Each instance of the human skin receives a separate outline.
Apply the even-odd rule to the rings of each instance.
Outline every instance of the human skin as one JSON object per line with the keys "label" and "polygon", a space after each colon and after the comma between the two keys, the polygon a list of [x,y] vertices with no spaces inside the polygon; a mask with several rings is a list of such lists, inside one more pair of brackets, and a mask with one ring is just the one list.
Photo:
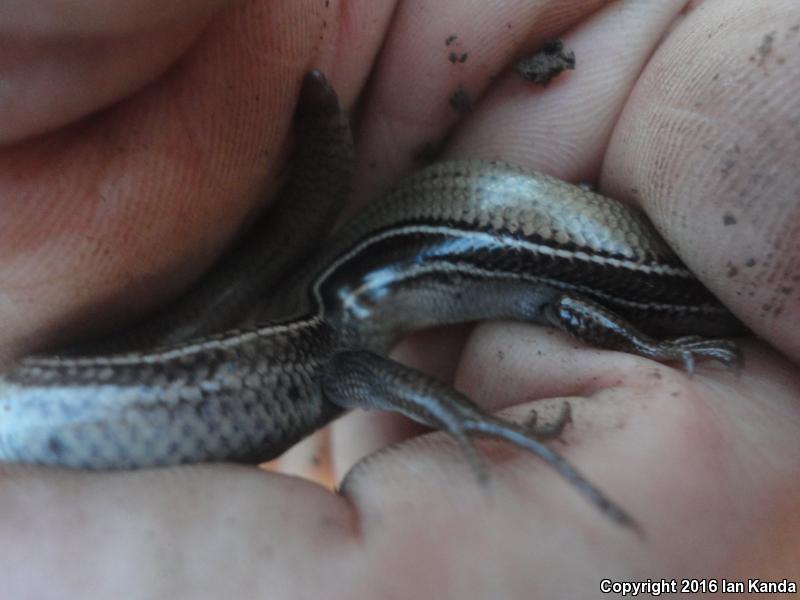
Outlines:
{"label": "human skin", "polygon": [[[246,220],[269,202],[291,143],[290,118],[301,75],[313,65],[326,72],[347,106],[356,101],[358,173],[352,210],[408,170],[422,147],[452,132],[443,153],[450,157],[502,158],[570,180],[597,182],[602,192],[640,206],[695,273],[758,335],[742,339],[746,365],[739,374],[705,363],[691,379],[679,369],[621,353],[594,350],[543,327],[503,321],[425,333],[401,344],[396,356],[445,378],[485,407],[517,417],[569,397],[574,422],[555,446],[640,522],[644,538],[611,523],[537,459],[497,443],[479,445],[490,466],[490,487],[483,489],[444,434],[422,435],[357,463],[337,495],[311,482],[241,466],[213,465],[103,474],[4,466],[0,471],[0,578],[12,598],[423,597],[466,598],[596,598],[601,579],[722,578],[800,579],[800,375],[800,290],[799,183],[800,11],[795,2],[706,1],[685,6],[685,2],[522,0],[497,3],[369,0],[208,2],[127,0],[95,4],[26,0],[0,9],[0,140],[0,331],[4,358],[105,331],[168,300],[203,273]],[[336,423],[332,451],[342,472],[373,450],[410,433],[396,418],[361,413]],[[541,90],[519,79],[507,65],[555,35],[575,50],[578,67]],[[479,100],[473,113],[461,118],[447,102],[459,83]],[[453,46],[469,55],[464,64],[447,61]]]}

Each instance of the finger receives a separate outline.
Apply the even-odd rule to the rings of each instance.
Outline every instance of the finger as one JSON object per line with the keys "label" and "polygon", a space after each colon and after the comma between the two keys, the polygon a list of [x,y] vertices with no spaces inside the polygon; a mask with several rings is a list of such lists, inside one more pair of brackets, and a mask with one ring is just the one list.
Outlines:
{"label": "finger", "polygon": [[185,52],[209,22],[209,16],[203,13],[197,17],[191,10],[182,20],[153,28],[112,34],[104,32],[94,35],[64,35],[60,32],[49,32],[36,35],[0,32],[0,45],[3,49],[0,70],[3,86],[0,92],[0,146],[45,133],[111,104],[141,88],[158,77]]}
{"label": "finger", "polygon": [[[490,410],[499,410],[538,399],[568,396],[589,397],[607,390],[620,388],[644,390],[668,380],[680,387],[688,385],[694,380],[679,366],[664,365],[643,357],[588,347],[563,333],[537,326],[508,322],[482,323],[474,329],[463,350],[455,381],[465,389],[471,390],[474,400]],[[738,385],[741,376],[720,365],[704,364],[695,376],[705,385],[726,387]],[[757,379],[761,374],[757,357],[752,367],[748,348],[748,373]],[[604,408],[598,403],[592,403],[588,409],[600,413]]]}
{"label": "finger", "polygon": [[[431,3],[412,0],[399,4],[376,67],[365,101],[357,138],[357,160],[366,167],[355,181],[356,197],[361,203],[383,188],[413,163],[416,155],[428,148],[437,146],[448,130],[460,117],[450,104],[450,97],[461,87],[475,103],[491,84],[492,78],[506,69],[514,56],[536,48],[546,39],[560,34],[606,3],[600,0],[590,2],[538,0],[534,2],[517,0],[490,4],[479,2]],[[450,60],[450,53],[467,56],[463,62]]]}
{"label": "finger", "polygon": [[0,33],[29,36],[108,35],[122,34],[162,27],[170,23],[209,15],[214,10],[225,4],[228,0],[202,0],[198,1],[176,0],[112,0],[101,3],[86,2],[81,0],[8,0],[0,4]]}
{"label": "finger", "polygon": [[315,482],[329,489],[333,489],[339,481],[335,478],[330,449],[330,428],[325,428],[316,432],[291,448],[281,455],[279,459],[270,462],[265,467],[276,472],[301,477]]}
{"label": "finger", "polygon": [[[706,379],[691,382],[680,372],[633,357],[640,365],[616,370],[605,352],[558,350],[560,335],[535,337],[537,346],[528,352],[508,352],[502,361],[497,353],[530,347],[533,328],[498,324],[481,326],[466,350],[456,385],[486,406],[496,407],[545,394],[572,393],[573,421],[555,447],[595,483],[634,516],[644,528],[646,542],[640,545],[614,539],[614,529],[540,462],[499,444],[480,444],[481,455],[490,461],[491,486],[482,499],[480,486],[468,483],[471,472],[454,444],[441,433],[425,436],[372,456],[355,466],[342,487],[366,516],[365,529],[369,529],[370,506],[403,513],[402,524],[393,530],[393,520],[381,520],[387,536],[400,532],[416,540],[420,552],[437,543],[431,536],[447,537],[463,564],[482,564],[470,549],[490,544],[498,564],[515,564],[505,553],[525,557],[524,564],[538,573],[537,583],[527,580],[529,593],[560,568],[553,555],[535,541],[546,539],[583,564],[582,573],[595,580],[622,565],[635,571],[652,564],[667,565],[682,574],[723,557],[723,569],[745,568],[746,561],[765,549],[783,565],[790,564],[776,553],[775,540],[787,538],[780,532],[789,520],[800,491],[790,474],[800,452],[794,429],[800,417],[795,400],[800,381],[789,365],[767,354],[753,356],[754,373],[738,381]],[[601,559],[574,542],[589,530],[607,540],[608,554]],[[752,539],[759,551],[724,552],[733,539]],[[510,414],[523,421],[534,402],[517,406]],[[413,524],[423,512],[434,520],[415,530]],[[682,550],[689,545],[697,550],[688,558]],[[775,451],[787,459],[774,461]],[[486,538],[501,540],[495,547]]]}
{"label": "finger", "polygon": [[[0,144],[38,135],[63,125],[122,99],[153,81],[178,60],[203,31],[213,16],[230,5],[228,12],[241,12],[242,8],[227,0],[153,2],[149,0],[118,0],[106,3],[34,1],[0,4],[0,77],[4,82],[0,92]],[[301,23],[300,27],[289,27],[306,46],[314,45],[313,52],[324,55],[326,47],[335,49],[316,67],[325,69],[340,91],[359,90],[364,83],[388,22],[393,4],[392,0],[382,0],[375,2],[329,2],[322,6],[307,1],[289,12],[273,1],[266,13],[257,7],[265,2],[254,2],[256,16],[252,23]],[[238,36],[247,29],[236,25],[225,34],[233,40],[229,46],[241,46],[236,52],[255,51],[265,43],[251,35]]]}
{"label": "finger", "polygon": [[[275,187],[276,173],[284,158],[294,99],[302,75],[311,64],[328,65],[337,55],[327,44],[355,43],[369,37],[353,26],[367,23],[368,4],[349,4],[354,11],[346,29],[338,25],[337,5],[320,8],[317,3],[241,3],[215,20],[192,49],[168,75],[128,100],[75,126],[0,151],[0,196],[3,202],[0,223],[0,318],[5,354],[23,352],[59,339],[64,341],[87,327],[102,330],[111,322],[134,317],[175,294],[209,265],[225,244]],[[358,91],[334,82],[346,105]]]}
{"label": "finger", "polygon": [[612,3],[593,14],[562,36],[564,44],[574,51],[577,63],[574,71],[566,72],[544,89],[523,80],[516,72],[506,71],[493,86],[471,117],[458,129],[446,152],[447,156],[505,160],[574,182],[595,182],[613,128],[645,64],[671,24],[685,4],[683,0],[656,3],[631,1]]}
{"label": "finger", "polygon": [[272,475],[250,467],[204,466],[109,474],[14,469],[3,473],[0,489],[0,550],[4,595],[10,598],[188,598],[323,597],[331,582],[342,576],[343,567],[351,563],[357,544],[357,523],[348,504],[322,488],[299,479]]}
{"label": "finger", "polygon": [[795,242],[800,221],[796,208],[800,190],[798,178],[800,139],[795,135],[797,114],[800,110],[800,53],[796,52],[800,37],[800,8],[795,2],[774,2],[762,8],[748,2],[706,1],[689,11],[661,45],[642,75],[612,137],[603,172],[603,185],[614,195],[631,198],[642,204],[667,238],[696,274],[753,330],[798,361],[800,357],[800,340],[796,325],[800,311],[800,247]]}

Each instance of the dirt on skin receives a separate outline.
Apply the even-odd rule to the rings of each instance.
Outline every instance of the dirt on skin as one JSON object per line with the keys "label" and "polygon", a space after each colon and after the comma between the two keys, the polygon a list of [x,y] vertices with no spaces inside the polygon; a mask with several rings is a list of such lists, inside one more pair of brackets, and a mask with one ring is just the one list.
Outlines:
{"label": "dirt on skin", "polygon": [[545,87],[553,78],[565,70],[573,70],[576,64],[574,52],[570,49],[565,47],[560,39],[547,40],[538,51],[528,58],[522,60],[513,67],[524,79]]}

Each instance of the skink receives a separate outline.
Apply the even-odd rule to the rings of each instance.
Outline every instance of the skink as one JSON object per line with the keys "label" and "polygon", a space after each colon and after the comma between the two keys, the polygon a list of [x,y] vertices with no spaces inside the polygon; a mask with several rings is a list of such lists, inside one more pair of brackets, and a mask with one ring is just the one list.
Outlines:
{"label": "skink", "polygon": [[[318,72],[306,78],[300,98],[300,167],[278,204],[288,222],[267,219],[269,230],[255,229],[183,305],[131,335],[118,353],[27,357],[0,376],[0,460],[87,469],[124,469],[205,461],[259,462],[276,456],[347,409],[358,407],[395,411],[452,435],[478,473],[483,473],[471,440],[475,435],[502,438],[541,457],[619,524],[633,524],[629,516],[540,439],[558,432],[564,419],[551,431],[509,423],[487,413],[460,393],[422,373],[384,357],[403,333],[427,326],[487,319],[511,319],[552,325],[594,345],[626,351],[660,360],[679,360],[690,370],[697,359],[714,358],[730,366],[738,363],[738,348],[729,340],[697,337],[730,335],[743,327],[691,274],[641,214],[629,206],[553,178],[501,162],[471,160],[440,163],[415,173],[344,226],[297,272],[297,256],[309,250],[307,235],[292,236],[298,198],[309,195],[315,204],[307,211],[317,230],[324,228],[347,189],[341,181],[351,173],[349,132],[332,91]],[[276,281],[272,300],[259,299],[259,325],[206,336]],[[267,276],[257,255],[270,258]],[[230,289],[231,273],[243,286]],[[159,347],[139,350],[142,340]]]}

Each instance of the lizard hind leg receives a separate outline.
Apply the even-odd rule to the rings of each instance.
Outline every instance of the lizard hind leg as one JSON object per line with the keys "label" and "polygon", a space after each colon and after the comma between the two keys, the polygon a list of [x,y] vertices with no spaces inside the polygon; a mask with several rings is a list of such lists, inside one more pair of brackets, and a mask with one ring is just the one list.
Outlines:
{"label": "lizard hind leg", "polygon": [[573,294],[562,294],[544,307],[544,315],[551,324],[576,338],[600,348],[623,351],[661,361],[679,361],[691,377],[697,360],[715,359],[727,367],[738,371],[743,363],[741,352],[735,342],[721,338],[706,338],[699,336],[687,336],[660,340],[647,335],[631,323],[592,300]]}
{"label": "lizard hind leg", "polygon": [[[427,426],[449,433],[456,441],[480,482],[486,481],[486,472],[472,443],[472,437],[485,437],[506,441],[537,456],[544,461],[609,518],[619,524],[639,530],[637,524],[627,513],[584,477],[562,456],[542,443],[538,437],[536,429],[504,420],[486,412],[462,394],[432,377],[372,352],[359,350],[339,352],[328,362],[322,380],[322,392],[327,400],[345,409],[357,408],[386,410],[400,413]],[[569,420],[569,409],[564,409],[554,426],[550,425],[542,432],[550,436],[559,434]]]}

